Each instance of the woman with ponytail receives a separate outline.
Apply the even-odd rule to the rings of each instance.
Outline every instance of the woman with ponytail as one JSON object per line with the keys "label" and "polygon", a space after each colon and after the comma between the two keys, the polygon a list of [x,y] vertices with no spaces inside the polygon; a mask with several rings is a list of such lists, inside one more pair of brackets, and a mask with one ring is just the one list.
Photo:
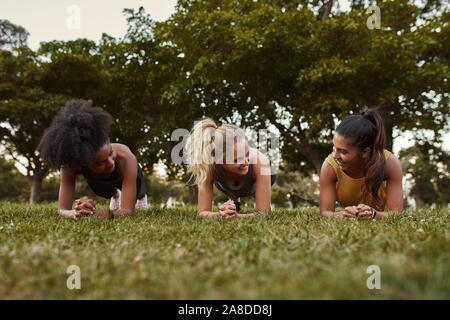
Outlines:
{"label": "woman with ponytail", "polygon": [[[186,143],[187,163],[187,169],[198,188],[198,212],[200,217],[220,218],[239,218],[255,216],[253,213],[240,215],[240,198],[255,195],[256,205],[256,211],[270,211],[271,187],[275,181],[276,176],[269,160],[265,155],[253,148],[249,148],[247,139],[242,129],[230,124],[225,124],[218,127],[213,120],[206,118],[195,124]],[[214,185],[222,192],[228,196],[230,200],[221,205],[218,212],[212,212],[212,198]]]}
{"label": "woman with ponytail", "polygon": [[[390,152],[385,150],[386,136],[382,119],[377,111],[370,109],[359,115],[351,115],[343,120],[336,129],[333,141],[333,153],[327,157],[322,166],[320,176],[320,211],[322,216],[327,217],[335,216],[344,217],[355,217],[368,219],[383,218],[396,213],[401,213],[403,209],[402,172],[400,161]],[[344,209],[343,211],[335,212],[335,205],[336,199]]]}
{"label": "woman with ponytail", "polygon": [[[59,192],[59,214],[64,217],[74,219],[84,216],[94,216],[100,218],[110,218],[131,215],[136,207],[144,210],[148,209],[146,192],[143,182],[142,171],[134,155],[126,145],[110,142],[108,135],[108,129],[112,121],[111,116],[102,109],[92,106],[92,101],[80,100],[71,100],[57,114],[41,139],[38,149],[43,160],[52,168],[61,170],[61,180]],[[91,189],[96,195],[106,198],[111,198],[109,210],[105,211],[96,210],[96,202],[91,199],[78,199],[73,210],[76,179],[76,175],[83,175]]]}

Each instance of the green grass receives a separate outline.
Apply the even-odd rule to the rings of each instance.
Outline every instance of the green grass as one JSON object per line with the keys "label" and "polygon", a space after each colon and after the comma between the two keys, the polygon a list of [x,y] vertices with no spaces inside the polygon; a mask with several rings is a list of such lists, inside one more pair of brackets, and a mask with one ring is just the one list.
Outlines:
{"label": "green grass", "polygon": [[[377,221],[363,221],[320,218],[318,209],[276,210],[270,214],[244,220],[210,220],[197,218],[195,208],[162,209],[153,208],[148,212],[138,211],[134,216],[111,221],[86,218],[75,221],[61,218],[56,214],[56,204],[37,205],[15,204],[0,202],[0,299],[450,299],[450,256],[449,209],[426,209],[405,212],[401,216]],[[67,277],[66,270],[69,265],[78,265],[81,270],[81,290],[69,290],[66,286]],[[378,265],[381,269],[381,290],[368,290],[366,268],[371,265]]]}

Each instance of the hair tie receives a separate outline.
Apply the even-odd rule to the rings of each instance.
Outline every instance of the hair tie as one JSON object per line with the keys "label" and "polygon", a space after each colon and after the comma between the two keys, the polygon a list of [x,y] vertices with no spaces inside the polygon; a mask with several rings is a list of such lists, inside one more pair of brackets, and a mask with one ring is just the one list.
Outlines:
{"label": "hair tie", "polygon": [[362,111],[361,114],[361,115],[366,116],[368,116],[366,114],[369,109],[367,106],[365,106]]}

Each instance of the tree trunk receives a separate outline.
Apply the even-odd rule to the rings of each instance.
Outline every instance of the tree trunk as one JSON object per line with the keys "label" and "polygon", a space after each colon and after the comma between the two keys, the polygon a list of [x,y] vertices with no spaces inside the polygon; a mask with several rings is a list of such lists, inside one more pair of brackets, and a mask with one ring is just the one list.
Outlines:
{"label": "tree trunk", "polygon": [[310,161],[314,167],[320,177],[320,172],[323,160],[320,156],[319,152],[314,148],[314,145],[309,144],[305,137],[302,133],[301,129],[299,127],[301,135],[300,136],[301,142],[298,141],[291,136],[291,132],[287,130],[284,126],[276,122],[272,122],[277,128],[285,139],[291,140],[298,152],[306,158],[306,159]]}
{"label": "tree trunk", "polygon": [[39,174],[36,174],[30,178],[30,183],[31,189],[29,203],[32,204],[37,203],[40,201],[42,186],[43,177]]}
{"label": "tree trunk", "polygon": [[188,184],[189,191],[188,194],[188,198],[187,200],[189,204],[196,205],[198,204],[198,186],[193,184],[193,179],[190,180],[190,176],[186,173],[187,170],[185,166],[184,168],[184,177],[185,181],[189,181]]}
{"label": "tree trunk", "polygon": [[386,140],[386,149],[390,151],[392,151],[393,145],[393,127],[392,114],[391,116],[389,110],[392,110],[392,107],[388,106],[383,106],[385,107],[380,108],[380,114],[383,120],[384,128],[385,126]]}
{"label": "tree trunk", "polygon": [[413,195],[413,197],[416,205],[416,209],[418,209],[423,206],[423,202],[421,198],[420,199],[420,195],[417,194]]}
{"label": "tree trunk", "polygon": [[193,205],[197,205],[198,203],[198,186],[196,185],[189,185],[189,203]]}
{"label": "tree trunk", "polygon": [[384,117],[385,130],[386,134],[386,149],[392,151],[393,145],[393,125],[392,121],[390,121],[388,117]]}
{"label": "tree trunk", "polygon": [[328,19],[331,12],[331,11],[333,4],[333,0],[330,0],[319,9],[319,20],[321,20],[323,21]]}
{"label": "tree trunk", "polygon": [[316,170],[317,174],[320,176],[321,167],[324,159],[321,159],[318,152],[311,147],[309,150],[308,158],[309,158],[313,165]]}
{"label": "tree trunk", "polygon": [[321,167],[324,159],[321,158],[319,152],[315,149],[314,145],[310,144],[305,140],[302,144],[297,144],[297,151],[310,161],[310,162],[314,167],[318,175],[320,176]]}

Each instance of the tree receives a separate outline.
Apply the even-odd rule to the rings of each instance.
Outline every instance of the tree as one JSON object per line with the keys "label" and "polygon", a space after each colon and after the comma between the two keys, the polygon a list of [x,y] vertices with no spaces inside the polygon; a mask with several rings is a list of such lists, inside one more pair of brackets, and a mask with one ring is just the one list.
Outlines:
{"label": "tree", "polygon": [[47,94],[35,84],[39,81],[40,74],[35,53],[26,47],[18,47],[10,51],[0,50],[0,140],[9,155],[26,169],[28,179],[31,186],[30,202],[38,201],[42,181],[48,173],[48,168],[43,164],[35,150],[44,129],[49,126],[56,109],[60,107],[64,101],[61,96]]}
{"label": "tree", "polygon": [[0,49],[3,49],[23,46],[26,45],[27,39],[29,34],[23,27],[16,25],[12,23],[8,20],[0,19]]}
{"label": "tree", "polygon": [[8,153],[17,163],[25,168],[27,177],[31,186],[30,203],[39,202],[43,181],[49,172],[49,168],[42,161],[36,149],[44,130],[49,127],[53,118],[60,109],[71,98],[88,98],[94,95],[96,90],[100,90],[102,81],[98,67],[98,58],[93,53],[97,46],[94,42],[83,39],[73,41],[63,42],[55,41],[42,44],[38,51],[34,52],[25,46],[0,51],[0,140]]}
{"label": "tree", "polygon": [[434,204],[446,206],[450,203],[450,156],[448,152],[444,150],[439,146],[429,141],[418,142],[413,146],[400,152],[400,157],[405,173],[409,174],[408,179],[412,182],[412,187],[410,193],[416,201],[416,206],[419,207],[424,204],[429,205]]}
{"label": "tree", "polygon": [[[154,22],[142,7],[138,10],[124,9],[128,30],[124,37],[116,39],[104,33],[99,44],[85,39],[64,42],[54,41],[42,44],[36,53],[25,47],[27,31],[4,20],[0,23],[6,35],[2,40],[8,50],[0,50],[0,137],[8,152],[26,167],[32,188],[31,201],[38,200],[40,184],[49,170],[40,161],[35,149],[42,132],[65,101],[72,98],[92,99],[97,106],[101,106],[114,117],[111,140],[127,144],[147,171],[160,160],[166,165],[171,178],[186,179],[185,167],[171,161],[171,150],[179,141],[170,140],[175,128],[191,128],[195,120],[207,115],[220,122],[236,123],[242,127],[257,129],[273,126],[281,135],[282,158],[302,174],[319,173],[321,163],[331,149],[331,138],[337,121],[366,107],[378,107],[384,116],[390,143],[394,127],[398,131],[431,129],[439,135],[448,128],[449,72],[449,13],[442,10],[441,1],[427,1],[419,7],[411,0],[377,1],[382,10],[382,30],[369,30],[366,25],[367,15],[365,9],[372,1],[354,0],[350,12],[343,12],[330,0],[179,0],[175,13],[167,21]],[[190,186],[191,201],[195,202],[195,189]]]}
{"label": "tree", "polygon": [[305,172],[320,171],[321,163],[331,149],[331,141],[336,121],[367,107],[378,107],[385,120],[388,138],[388,149],[392,147],[392,130],[430,129],[436,131],[447,126],[448,114],[449,85],[447,79],[449,73],[448,60],[448,12],[441,15],[426,15],[428,11],[415,5],[413,1],[402,0],[377,2],[383,13],[382,30],[369,30],[366,25],[367,15],[362,0],[347,14],[336,9],[328,10],[330,1],[285,1],[187,0],[178,2],[176,13],[160,27],[165,31],[162,36],[183,58],[184,63],[178,72],[179,78],[171,90],[191,95],[196,93],[206,115],[229,122],[235,114],[240,125],[263,129],[273,124],[278,130],[283,142],[282,156],[285,160],[296,164]]}
{"label": "tree", "polygon": [[38,84],[45,92],[83,99],[90,99],[98,94],[98,92],[104,90],[100,61],[97,44],[93,41],[85,39],[79,39],[71,41],[54,41],[42,43],[37,52],[38,65],[40,69],[41,75]]}
{"label": "tree", "polygon": [[[112,114],[116,121],[112,129],[114,138],[130,146],[131,150],[136,153],[140,163],[150,171],[153,165],[161,160],[167,167],[168,174],[171,179],[181,180],[186,178],[185,169],[182,165],[174,163],[171,158],[171,151],[178,141],[171,141],[172,132],[178,128],[190,128],[195,120],[201,118],[204,114],[195,95],[180,91],[178,83],[181,79],[179,73],[183,69],[184,61],[178,54],[178,50],[165,41],[164,35],[164,28],[152,21],[144,9],[135,10],[129,9],[124,10],[128,26],[128,30],[123,39],[116,39],[104,34],[99,47],[104,78],[104,90],[97,96],[93,97],[94,102],[105,106],[106,110]],[[190,186],[191,202],[196,202],[196,196],[195,187]]]}
{"label": "tree", "polygon": [[0,157],[0,200],[20,200],[23,195],[27,193],[27,189],[28,185],[27,180],[16,168],[14,162],[5,160],[5,159]]}
{"label": "tree", "polygon": [[272,188],[276,196],[273,200],[274,204],[281,206],[285,206],[287,201],[289,203],[289,207],[294,208],[298,207],[299,203],[306,205],[319,205],[319,195],[318,176],[308,176],[295,169],[295,167],[291,164],[286,164],[282,169],[277,172],[276,182]]}
{"label": "tree", "polygon": [[45,128],[49,127],[52,119],[57,112],[66,102],[66,98],[62,96],[45,94],[41,89],[31,88],[23,89],[24,91],[17,97],[6,102],[0,102],[0,140],[7,152],[16,162],[24,167],[31,187],[30,198],[30,203],[39,202],[42,182],[49,172],[49,169],[46,164],[42,162],[36,149]]}

